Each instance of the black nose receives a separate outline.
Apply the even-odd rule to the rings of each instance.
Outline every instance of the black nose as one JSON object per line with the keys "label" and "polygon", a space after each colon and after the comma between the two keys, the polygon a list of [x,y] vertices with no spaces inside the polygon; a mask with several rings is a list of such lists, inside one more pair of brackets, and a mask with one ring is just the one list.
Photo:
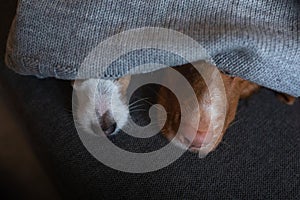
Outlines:
{"label": "black nose", "polygon": [[115,132],[115,131],[117,127],[117,125],[110,111],[108,111],[104,113],[100,118],[100,124],[101,128],[106,135],[110,135]]}

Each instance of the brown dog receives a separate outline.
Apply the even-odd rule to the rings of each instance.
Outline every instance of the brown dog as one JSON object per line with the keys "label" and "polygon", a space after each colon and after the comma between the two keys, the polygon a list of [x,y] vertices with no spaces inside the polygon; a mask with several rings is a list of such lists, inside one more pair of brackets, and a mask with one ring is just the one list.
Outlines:
{"label": "brown dog", "polygon": [[[208,88],[202,77],[200,75],[192,65],[186,65],[184,66],[176,67],[176,70],[180,72],[189,82],[193,88],[197,98],[199,106],[199,112],[193,112],[195,109],[193,104],[189,103],[188,98],[185,105],[180,105],[188,109],[184,109],[190,117],[187,121],[181,119],[182,114],[180,110],[180,107],[176,98],[170,91],[164,87],[160,89],[157,102],[165,107],[167,114],[167,120],[162,131],[165,136],[171,141],[177,133],[180,122],[184,124],[182,133],[180,137],[176,137],[177,142],[176,143],[188,147],[190,151],[198,152],[203,145],[204,139],[210,135],[214,131],[209,127],[219,126],[223,126],[221,136],[214,142],[212,150],[217,147],[230,124],[234,120],[239,100],[242,98],[246,98],[250,96],[259,89],[258,85],[242,79],[238,77],[231,77],[222,73],[221,74],[225,89],[227,102],[226,105],[220,105],[226,107],[225,122],[218,117],[217,116],[215,121],[211,121],[213,115],[221,115],[220,110],[213,108],[211,98],[213,98],[209,93]],[[279,94],[280,99],[288,104],[292,104],[296,98],[283,94]],[[200,117],[200,121],[197,127],[193,127],[190,121],[195,118]],[[176,84],[176,79],[171,82]],[[196,130],[196,137],[193,137]],[[173,77],[166,77],[171,79]]]}

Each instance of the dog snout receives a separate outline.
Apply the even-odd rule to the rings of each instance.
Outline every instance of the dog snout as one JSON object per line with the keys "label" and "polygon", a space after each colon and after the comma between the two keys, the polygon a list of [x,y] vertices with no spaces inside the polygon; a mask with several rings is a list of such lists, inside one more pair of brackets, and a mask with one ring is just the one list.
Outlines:
{"label": "dog snout", "polygon": [[103,131],[106,135],[110,135],[114,133],[116,131],[117,125],[117,124],[113,117],[111,112],[109,111],[105,112],[101,117],[100,115],[100,126]]}

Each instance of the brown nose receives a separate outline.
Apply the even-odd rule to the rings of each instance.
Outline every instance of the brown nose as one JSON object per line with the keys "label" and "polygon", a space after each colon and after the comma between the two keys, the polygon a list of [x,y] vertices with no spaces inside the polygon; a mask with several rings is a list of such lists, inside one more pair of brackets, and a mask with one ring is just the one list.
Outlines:
{"label": "brown nose", "polygon": [[100,124],[101,128],[106,135],[110,135],[115,132],[115,131],[117,127],[117,125],[110,111],[105,112],[101,117],[100,115]]}

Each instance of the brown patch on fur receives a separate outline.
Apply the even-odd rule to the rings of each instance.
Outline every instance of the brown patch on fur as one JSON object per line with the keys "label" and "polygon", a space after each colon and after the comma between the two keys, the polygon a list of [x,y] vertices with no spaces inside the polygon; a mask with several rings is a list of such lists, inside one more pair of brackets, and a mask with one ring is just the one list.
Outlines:
{"label": "brown patch on fur", "polygon": [[282,102],[288,105],[293,105],[296,99],[296,98],[287,94],[281,93],[276,93],[277,98]]}
{"label": "brown patch on fur", "polygon": [[124,76],[118,79],[117,81],[120,86],[120,91],[122,95],[123,96],[127,95],[126,94],[127,89],[130,83],[131,77],[130,75],[125,75],[127,76]]}
{"label": "brown patch on fur", "polygon": [[[221,74],[224,83],[227,101],[227,110],[226,117],[222,134],[224,134],[232,121],[233,121],[235,117],[238,104],[240,98],[246,98],[250,96],[259,89],[259,86],[255,84],[237,77],[231,77],[224,74]],[[175,68],[177,70],[188,80],[190,84],[193,88],[198,100],[200,113],[200,122],[198,128],[198,134],[204,134],[204,132],[208,130],[208,125],[209,127],[211,113],[207,109],[211,104],[211,98],[208,91],[208,88],[203,79],[198,72],[194,68],[189,65],[186,65]],[[158,103],[164,106],[168,114],[167,122],[165,124],[162,131],[165,136],[170,140],[174,137],[177,132],[179,126],[181,114],[180,113],[180,108],[177,100],[175,96],[166,88],[162,87],[159,92]],[[196,144],[196,147],[191,146],[189,150],[195,151],[199,150],[201,146],[197,146],[197,142],[191,142]],[[187,97],[187,105],[182,105],[185,107],[189,107],[188,100],[189,97]],[[221,137],[216,146],[220,142],[222,138]],[[221,122],[211,122],[214,123],[223,123]],[[177,80],[173,80],[175,84]]]}

